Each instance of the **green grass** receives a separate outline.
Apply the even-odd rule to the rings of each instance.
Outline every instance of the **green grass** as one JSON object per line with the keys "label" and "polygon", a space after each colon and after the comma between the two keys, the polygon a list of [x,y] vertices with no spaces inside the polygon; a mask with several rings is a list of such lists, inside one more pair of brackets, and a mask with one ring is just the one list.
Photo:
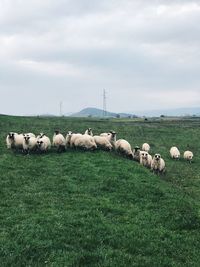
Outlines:
{"label": "green grass", "polygon": [[[101,266],[105,267],[118,266],[147,266],[151,267],[158,266],[200,266],[200,148],[199,144],[200,128],[200,120],[154,120],[145,122],[138,120],[112,120],[57,118],[29,118],[0,116],[0,123],[0,230],[0,266]],[[82,132],[88,127],[93,127],[95,134],[113,129],[118,133],[118,137],[127,139],[133,145],[140,145],[144,142],[150,143],[153,153],[160,152],[167,164],[167,174],[161,177],[153,174],[147,169],[134,162],[115,154],[101,151],[85,152],[70,150],[60,155],[53,151],[45,155],[34,155],[26,156],[6,150],[5,137],[9,131],[24,132],[29,131],[37,133],[43,131],[52,136],[54,129],[60,128],[65,133],[69,130]],[[183,160],[176,162],[169,158],[169,148],[173,145],[177,145],[182,152],[187,149],[191,149],[195,153],[194,161],[191,165]]]}

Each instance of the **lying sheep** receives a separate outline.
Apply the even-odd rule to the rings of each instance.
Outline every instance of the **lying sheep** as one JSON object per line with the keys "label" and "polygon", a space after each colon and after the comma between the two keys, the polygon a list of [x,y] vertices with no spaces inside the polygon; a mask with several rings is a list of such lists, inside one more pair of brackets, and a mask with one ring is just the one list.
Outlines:
{"label": "lying sheep", "polygon": [[10,148],[15,149],[23,149],[23,144],[24,136],[23,134],[13,133],[15,132],[10,132],[7,137],[6,140],[7,148],[10,149]]}
{"label": "lying sheep", "polygon": [[144,143],[142,146],[142,151],[145,151],[149,153],[150,149],[150,145],[148,143]]}
{"label": "lying sheep", "polygon": [[58,152],[64,151],[65,150],[66,142],[65,138],[64,137],[60,132],[61,131],[56,130],[53,137],[53,146],[55,146],[56,147]]}
{"label": "lying sheep", "polygon": [[97,148],[102,148],[100,149],[109,150],[109,152],[112,148],[112,145],[111,144],[106,137],[102,136],[94,136],[94,140],[97,146]]}
{"label": "lying sheep", "polygon": [[91,128],[88,128],[85,132],[85,134],[92,136],[93,136],[93,133]]}
{"label": "lying sheep", "polygon": [[171,147],[170,151],[170,155],[172,159],[180,159],[180,152],[177,147],[173,146],[175,147]]}
{"label": "lying sheep", "polygon": [[191,164],[193,157],[193,152],[189,151],[185,151],[184,154],[184,156],[183,156],[185,160],[189,161]]}
{"label": "lying sheep", "polygon": [[50,137],[48,137],[45,135],[43,135],[43,136],[37,139],[37,147],[40,153],[41,152],[47,152],[51,147],[51,142],[49,138]]}
{"label": "lying sheep", "polygon": [[35,137],[30,136],[32,137],[30,137],[27,133],[25,136],[24,134],[23,147],[23,151],[28,154],[31,150],[32,151],[36,150],[37,146],[37,138]]}
{"label": "lying sheep", "polygon": [[136,161],[140,162],[140,147],[139,146],[135,146],[135,148],[133,150],[133,159]]}
{"label": "lying sheep", "polygon": [[97,146],[95,142],[93,137],[89,135],[85,134],[84,135],[78,136],[74,141],[74,145],[77,149],[78,148],[86,150],[93,150],[97,148]]}
{"label": "lying sheep", "polygon": [[116,151],[122,154],[123,154],[128,157],[132,159],[133,159],[133,153],[131,147],[131,146],[127,141],[123,139],[120,139],[116,141],[115,146]]}
{"label": "lying sheep", "polygon": [[151,166],[151,170],[158,173],[164,173],[165,171],[165,161],[162,159],[160,154],[155,154],[152,160]]}
{"label": "lying sheep", "polygon": [[148,152],[144,151],[140,151],[140,164],[148,168],[151,168],[152,158],[152,157]]}

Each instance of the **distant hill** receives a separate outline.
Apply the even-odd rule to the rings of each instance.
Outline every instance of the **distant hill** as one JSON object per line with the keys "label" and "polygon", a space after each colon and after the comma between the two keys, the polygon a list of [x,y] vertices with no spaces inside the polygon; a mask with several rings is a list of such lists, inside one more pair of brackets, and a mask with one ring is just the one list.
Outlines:
{"label": "distant hill", "polygon": [[[72,114],[69,116],[74,117],[103,117],[103,110],[101,109],[89,107],[87,108],[86,108],[77,113]],[[124,117],[134,116],[133,114],[125,113],[119,113],[111,112],[107,112],[106,115],[106,117],[115,117],[119,116],[123,118]]]}
{"label": "distant hill", "polygon": [[160,115],[171,116],[191,116],[195,115],[196,116],[200,116],[200,107],[197,107],[193,108],[181,108],[173,109],[155,110],[150,110],[138,111],[132,112],[140,116],[159,117]]}

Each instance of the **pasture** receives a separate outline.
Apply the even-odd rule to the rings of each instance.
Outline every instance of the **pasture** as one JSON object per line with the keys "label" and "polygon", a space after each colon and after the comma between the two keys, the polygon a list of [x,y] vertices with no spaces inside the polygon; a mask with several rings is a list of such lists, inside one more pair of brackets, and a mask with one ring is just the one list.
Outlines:
{"label": "pasture", "polygon": [[[120,267],[129,266],[148,267],[175,266],[199,266],[200,260],[200,119],[171,120],[163,119],[145,121],[139,120],[102,119],[14,117],[8,116],[0,116],[0,258],[1,266],[76,266],[107,267],[116,266]],[[91,127],[95,134],[114,129],[117,133],[117,139],[123,138],[129,141],[133,146],[148,142],[151,146],[151,154],[159,152],[166,161],[167,170],[166,174],[159,177],[137,163],[111,152],[98,151],[88,152],[71,150],[58,154],[54,150],[44,155],[35,154],[27,156],[7,150],[5,143],[6,136],[9,131],[38,133],[42,131],[52,138],[55,129],[60,129],[63,134],[70,130],[76,132],[84,132],[87,127]],[[182,159],[174,162],[169,156],[169,148],[174,145],[178,146],[182,155],[184,150],[191,150],[194,154],[194,162],[190,164]]]}

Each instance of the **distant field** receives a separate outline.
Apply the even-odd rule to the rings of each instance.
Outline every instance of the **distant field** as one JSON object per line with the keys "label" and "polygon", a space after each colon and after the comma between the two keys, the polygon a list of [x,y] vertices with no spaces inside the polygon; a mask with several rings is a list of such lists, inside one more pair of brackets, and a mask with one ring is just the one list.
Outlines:
{"label": "distant field", "polygon": [[[170,120],[151,120],[147,121],[139,120],[114,119],[110,120],[70,118],[36,118],[0,116],[0,241],[0,266],[88,266],[117,267],[132,266],[145,267],[200,266],[200,119]],[[86,152],[70,150],[61,154],[52,151],[45,155],[34,155],[26,156],[8,151],[5,145],[5,138],[9,131],[38,133],[42,131],[51,137],[55,129],[59,129],[65,134],[68,130],[82,132],[90,126],[96,134],[113,129],[117,132],[117,138],[125,138],[134,146],[147,142],[152,146],[152,154],[159,152],[166,161],[167,169],[166,175],[162,177],[157,176],[135,162],[126,159],[114,153],[100,151]],[[194,161],[191,165],[182,159],[177,162],[171,160],[169,156],[169,150],[172,145],[178,146],[182,152],[190,148],[194,153]]]}

